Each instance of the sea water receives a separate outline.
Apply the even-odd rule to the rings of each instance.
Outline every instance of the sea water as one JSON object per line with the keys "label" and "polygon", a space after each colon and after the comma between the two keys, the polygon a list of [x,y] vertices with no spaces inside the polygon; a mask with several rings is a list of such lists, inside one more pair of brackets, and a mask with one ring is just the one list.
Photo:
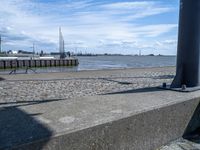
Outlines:
{"label": "sea water", "polygon": [[[37,73],[54,72],[69,72],[73,71],[90,70],[94,70],[113,69],[134,68],[141,68],[158,67],[171,66],[175,66],[176,62],[176,57],[174,56],[81,56],[77,57],[79,61],[79,65],[75,67],[61,67],[33,68],[34,71],[28,69],[28,73],[34,73],[35,70]],[[8,74],[13,70],[0,70],[0,74]],[[17,69],[17,73],[25,73],[26,71],[22,69],[18,70]]]}

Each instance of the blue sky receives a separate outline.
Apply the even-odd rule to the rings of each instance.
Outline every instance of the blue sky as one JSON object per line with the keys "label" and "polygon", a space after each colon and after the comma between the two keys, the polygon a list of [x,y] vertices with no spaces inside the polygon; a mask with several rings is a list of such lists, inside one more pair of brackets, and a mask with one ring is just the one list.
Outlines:
{"label": "blue sky", "polygon": [[5,51],[11,49],[15,50],[22,49],[30,51],[32,43],[35,43],[37,51],[43,50],[47,52],[54,51],[58,51],[58,29],[61,25],[65,43],[66,51],[78,52],[79,51],[93,53],[111,53],[136,54],[141,50],[143,54],[151,54],[149,53],[171,55],[176,54],[178,22],[179,0],[55,0],[0,0],[0,33],[2,36],[3,41],[2,46]]}

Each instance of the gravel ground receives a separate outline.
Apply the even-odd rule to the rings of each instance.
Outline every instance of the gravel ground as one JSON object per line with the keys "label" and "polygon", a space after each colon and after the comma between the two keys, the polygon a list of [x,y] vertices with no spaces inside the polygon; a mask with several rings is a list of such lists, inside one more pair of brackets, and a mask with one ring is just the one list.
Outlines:
{"label": "gravel ground", "polygon": [[128,69],[110,70],[92,71],[88,71],[65,73],[59,73],[39,74],[35,74],[5,75],[1,75],[0,78],[2,79],[0,82],[0,103],[20,102],[29,101],[47,100],[54,99],[69,99],[75,97],[92,96],[94,95],[111,93],[148,87],[153,87],[161,85],[164,82],[171,83],[175,73],[175,67],[164,67],[162,68],[157,68],[135,69]]}

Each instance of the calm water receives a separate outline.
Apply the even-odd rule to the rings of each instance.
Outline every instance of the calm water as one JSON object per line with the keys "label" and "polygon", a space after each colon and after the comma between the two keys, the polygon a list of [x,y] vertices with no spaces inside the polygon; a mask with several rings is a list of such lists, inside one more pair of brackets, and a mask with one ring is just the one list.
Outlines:
{"label": "calm water", "polygon": [[[154,67],[171,66],[175,66],[176,61],[176,57],[174,56],[93,56],[88,57],[82,56],[84,57],[78,57],[80,63],[78,67],[61,67],[41,68],[37,68],[36,71],[37,73],[46,72],[66,72],[71,71],[90,70],[96,70],[109,69],[128,68],[139,68]],[[0,70],[0,74],[7,74],[11,71],[9,70]],[[21,73],[25,73],[25,70],[19,70],[16,72]],[[28,73],[33,73],[33,71],[29,70]]]}
{"label": "calm water", "polygon": [[127,68],[137,68],[152,67],[171,66],[175,66],[176,62],[176,57],[174,56],[96,56],[94,57],[78,57],[80,64],[78,68],[78,70],[91,70],[108,69]]}

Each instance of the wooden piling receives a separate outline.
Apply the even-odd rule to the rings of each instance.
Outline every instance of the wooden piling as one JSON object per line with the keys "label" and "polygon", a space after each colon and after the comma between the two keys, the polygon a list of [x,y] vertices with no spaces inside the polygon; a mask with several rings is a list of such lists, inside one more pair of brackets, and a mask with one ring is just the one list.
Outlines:
{"label": "wooden piling", "polygon": [[49,59],[47,60],[43,59],[39,60],[35,59],[37,60],[0,60],[0,69],[5,69],[16,68],[31,67],[31,68],[36,67],[51,67],[68,66],[76,66],[80,63],[78,63],[78,59],[53,59],[49,60]]}

